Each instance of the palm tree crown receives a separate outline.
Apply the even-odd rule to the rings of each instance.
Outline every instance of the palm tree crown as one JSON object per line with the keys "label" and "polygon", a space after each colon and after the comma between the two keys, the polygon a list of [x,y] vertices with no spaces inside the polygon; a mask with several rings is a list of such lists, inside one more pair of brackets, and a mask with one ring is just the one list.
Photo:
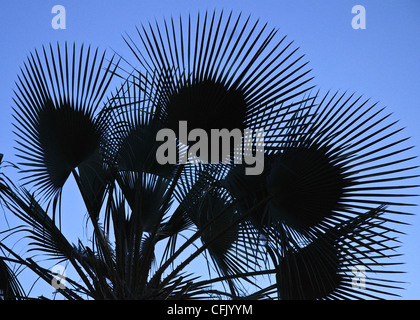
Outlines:
{"label": "palm tree crown", "polygon": [[[199,298],[260,299],[320,299],[377,298],[395,295],[402,284],[379,275],[398,264],[398,227],[411,204],[403,199],[411,196],[416,167],[406,152],[411,148],[395,120],[376,104],[350,93],[315,93],[312,74],[303,56],[286,37],[278,37],[278,31],[242,15],[208,12],[187,19],[169,20],[136,28],[136,35],[123,37],[139,67],[122,57],[111,57],[85,46],[51,45],[29,55],[16,84],[13,112],[20,172],[26,182],[17,188],[3,173],[0,177],[0,202],[25,223],[19,230],[27,233],[31,248],[60,262],[65,261],[75,276],[67,279],[66,286],[57,289],[66,299],[195,299]],[[180,121],[186,121],[190,130],[201,129],[210,135],[212,129],[264,130],[264,171],[258,175],[246,175],[245,164],[235,163],[233,149],[221,155],[218,163],[158,164],[155,151],[163,144],[155,138],[160,130],[166,128],[176,131]],[[61,200],[64,184],[74,178],[93,229],[91,243],[70,243],[60,228]],[[28,298],[13,271],[12,265],[24,266],[50,284],[54,273],[32,258],[23,258],[1,241],[0,288],[4,299]],[[368,273],[365,291],[353,287],[353,266],[364,266]],[[187,267],[200,258],[209,270],[208,277],[201,278]],[[178,136],[172,142],[181,156],[187,154],[191,144]],[[246,146],[242,152],[255,153],[255,147]],[[110,85],[121,80],[114,91]],[[18,231],[10,228],[8,235]]]}

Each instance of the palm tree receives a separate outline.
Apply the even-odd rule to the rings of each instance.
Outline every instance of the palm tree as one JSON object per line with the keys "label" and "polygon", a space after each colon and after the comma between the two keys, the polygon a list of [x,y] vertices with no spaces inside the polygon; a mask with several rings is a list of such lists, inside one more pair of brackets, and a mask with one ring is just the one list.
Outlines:
{"label": "palm tree", "polygon": [[[73,269],[74,278],[66,277],[66,285],[55,288],[66,299],[317,299],[379,298],[396,295],[403,283],[380,274],[398,273],[398,228],[411,204],[401,199],[412,195],[404,190],[416,187],[410,181],[417,176],[407,152],[411,147],[389,114],[356,94],[314,92],[313,79],[304,58],[285,37],[278,38],[278,31],[239,15],[206,12],[193,18],[166,21],[137,28],[135,36],[123,37],[135,58],[134,63],[120,56],[110,56],[85,46],[51,45],[29,55],[16,84],[14,114],[20,172],[25,182],[17,187],[3,173],[0,182],[0,201],[7,210],[22,220],[24,226],[4,231],[9,236],[25,232],[30,240],[29,248]],[[189,129],[241,129],[264,129],[264,171],[259,175],[246,175],[245,165],[234,162],[234,150],[222,155],[224,162],[214,163],[158,164],[155,154],[162,142],[156,141],[156,133],[163,128],[176,129],[180,121],[187,121]],[[48,283],[57,275],[32,257],[25,258],[1,241],[0,287],[4,299],[28,299],[12,266],[26,267]],[[71,178],[75,181],[86,210],[93,236],[90,242],[71,243],[62,231],[59,220],[68,208],[61,208],[62,188]],[[365,289],[354,288],[353,266],[363,266],[367,273]],[[182,157],[192,145],[178,137],[173,142]],[[208,270],[208,275],[199,275],[188,266],[199,259]],[[117,81],[121,81],[114,91],[109,87]],[[243,152],[256,152],[252,147]]]}

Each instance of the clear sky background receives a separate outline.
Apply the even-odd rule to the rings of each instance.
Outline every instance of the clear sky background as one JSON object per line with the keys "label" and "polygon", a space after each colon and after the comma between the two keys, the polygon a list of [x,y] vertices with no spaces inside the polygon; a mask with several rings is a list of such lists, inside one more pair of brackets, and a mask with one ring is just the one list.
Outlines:
{"label": "clear sky background", "polygon": [[[156,0],[150,1],[128,0],[68,0],[40,1],[28,0],[8,1],[2,0],[0,4],[0,153],[5,153],[5,160],[16,162],[11,112],[13,91],[19,70],[26,60],[27,55],[35,49],[41,49],[43,45],[64,41],[88,44],[101,49],[114,50],[131,61],[135,61],[121,36],[126,33],[135,35],[135,27],[156,19],[193,15],[200,11],[224,10],[258,18],[272,28],[279,28],[280,35],[288,35],[306,56],[315,77],[314,83],[322,90],[357,92],[387,108],[406,130],[405,134],[412,137],[411,143],[416,146],[411,152],[420,155],[420,132],[419,128],[420,106],[419,96],[420,82],[420,1],[416,0],[304,0],[283,1],[279,0],[215,0],[211,1],[189,0]],[[420,251],[419,247],[420,223],[420,210],[416,208],[411,211],[417,215],[404,219],[413,225],[402,230],[408,234],[402,238],[405,265],[400,268],[408,273],[398,278],[408,282],[405,291],[401,293],[403,299],[420,299]],[[352,6],[361,4],[366,8],[366,30],[354,30],[351,25],[352,17]],[[54,5],[63,5],[66,10],[66,30],[56,30],[51,27],[52,14],[51,10]],[[66,231],[70,234],[80,220],[67,216]],[[75,209],[68,214],[78,215],[78,210],[70,196],[63,204]],[[0,219],[0,230],[5,230],[3,215]],[[11,176],[16,183],[18,177]]]}

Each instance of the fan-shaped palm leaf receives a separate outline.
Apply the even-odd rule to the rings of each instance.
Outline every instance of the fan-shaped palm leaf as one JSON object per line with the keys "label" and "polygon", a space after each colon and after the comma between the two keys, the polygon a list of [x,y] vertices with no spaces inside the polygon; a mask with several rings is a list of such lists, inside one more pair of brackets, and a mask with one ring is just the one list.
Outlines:
{"label": "fan-shaped palm leaf", "polygon": [[[269,215],[272,221],[281,220],[287,225],[303,233],[310,233],[314,228],[327,229],[331,225],[359,214],[361,209],[367,211],[382,204],[410,206],[410,203],[388,200],[394,198],[403,198],[415,195],[398,191],[417,187],[412,184],[394,184],[395,181],[404,181],[416,177],[415,173],[410,174],[417,166],[409,164],[415,158],[403,155],[412,147],[405,145],[407,138],[397,138],[401,133],[401,129],[395,128],[396,122],[388,121],[389,115],[382,115],[383,110],[376,110],[374,105],[368,106],[366,101],[337,93],[329,98],[327,94],[315,109],[311,118],[307,118],[275,148],[270,149],[271,153],[266,158],[267,164],[263,175],[256,177],[245,177],[239,169],[232,169],[225,179],[233,195],[239,198],[244,197],[258,199],[268,195],[272,197],[264,212]],[[259,220],[264,221],[262,211]],[[387,210],[394,213],[403,213],[397,211]],[[397,167],[403,164],[408,164],[403,167]]]}
{"label": "fan-shaped palm leaf", "polygon": [[101,56],[97,49],[92,55],[90,46],[86,51],[83,46],[78,50],[74,44],[72,50],[68,50],[67,43],[63,51],[58,44],[55,51],[50,44],[49,51],[44,47],[41,53],[37,51],[30,55],[17,84],[14,113],[16,133],[19,138],[18,143],[19,156],[24,160],[23,164],[28,168],[23,170],[26,175],[26,179],[48,195],[53,194],[60,190],[71,172],[92,154],[99,146],[105,126],[104,119],[94,116],[112,77],[110,70],[113,66],[113,61],[105,62],[105,53]]}
{"label": "fan-shaped palm leaf", "polygon": [[[282,105],[292,105],[292,99],[303,94],[311,88],[308,84],[311,79],[305,63],[301,62],[303,56],[297,56],[297,49],[291,50],[291,42],[286,44],[284,38],[276,40],[277,29],[266,32],[267,26],[260,26],[258,21],[252,24],[249,18],[242,22],[241,14],[235,19],[231,12],[226,19],[222,11],[218,16],[215,11],[211,16],[205,13],[204,18],[198,14],[194,21],[189,16],[187,24],[180,18],[178,25],[172,19],[154,27],[150,24],[137,30],[140,41],[135,41],[128,35],[126,41],[146,72],[160,75],[160,86],[154,86],[159,91],[153,95],[158,97],[154,112],[157,118],[164,123],[162,125],[177,132],[179,121],[186,121],[190,130],[198,128],[206,131],[210,137],[210,129],[243,130],[248,127],[253,129],[262,128],[268,131],[278,129],[272,127],[272,120],[280,116],[291,115],[290,110]],[[219,160],[225,159],[226,155],[220,155]]]}
{"label": "fan-shaped palm leaf", "polygon": [[[396,246],[387,246],[384,242],[394,240],[385,234],[392,231],[392,227],[381,225],[387,223],[405,223],[401,218],[409,212],[389,208],[411,206],[410,202],[392,201],[393,198],[407,198],[415,195],[400,190],[413,189],[416,185],[405,182],[418,176],[413,172],[417,166],[409,163],[415,158],[403,155],[411,148],[405,144],[407,139],[400,136],[402,129],[395,128],[396,122],[391,122],[388,115],[382,115],[383,110],[375,110],[376,104],[369,106],[367,101],[337,93],[331,97],[327,94],[311,112],[312,116],[303,118],[298,126],[287,126],[291,131],[284,140],[266,156],[267,165],[261,176],[245,176],[243,168],[239,166],[230,170],[222,183],[236,200],[238,210],[244,214],[257,202],[269,196],[267,204],[246,217],[268,240],[269,252],[280,257],[279,293],[284,298],[299,298],[312,299],[332,296],[359,297],[348,286],[343,290],[340,270],[342,262],[348,268],[360,263],[354,258],[363,252],[363,259],[372,259],[372,265],[381,266],[373,257],[381,257],[384,250],[393,250]],[[345,241],[339,245],[326,239],[336,239],[334,234],[340,226],[345,225],[349,234]],[[371,216],[365,212],[371,212],[384,203],[387,207],[380,210],[382,214],[378,223],[371,224],[363,218]],[[348,227],[353,219],[359,223],[357,232]],[[344,259],[341,250],[353,252]],[[380,286],[386,280],[380,279],[372,284]],[[390,218],[391,213],[397,215],[396,219]],[[373,232],[373,226],[380,228]]]}
{"label": "fan-shaped palm leaf", "polygon": [[154,108],[157,98],[152,94],[156,91],[154,87],[148,87],[151,85],[156,86],[160,84],[157,81],[149,79],[153,76],[139,74],[136,76],[130,76],[112,96],[105,105],[103,114],[109,120],[103,151],[105,155],[105,161],[114,166],[116,170],[127,171],[141,171],[168,177],[174,172],[175,166],[171,164],[160,165],[156,159],[156,152],[161,142],[156,141],[156,135],[159,130],[163,128],[162,123],[159,122],[154,115]]}
{"label": "fan-shaped palm leaf", "polygon": [[[380,296],[395,295],[389,289],[401,289],[397,281],[390,281],[385,278],[374,278],[374,273],[380,273],[384,266],[391,265],[398,265],[397,261],[389,263],[389,257],[399,256],[393,252],[398,246],[395,236],[396,232],[388,228],[384,223],[387,219],[382,216],[385,208],[381,206],[376,209],[360,215],[347,222],[338,225],[324,233],[320,233],[306,245],[296,248],[287,248],[279,258],[277,278],[278,292],[281,299],[295,299],[370,298]],[[363,276],[365,282],[362,290],[353,283],[356,275],[351,273],[356,265],[365,269]]]}

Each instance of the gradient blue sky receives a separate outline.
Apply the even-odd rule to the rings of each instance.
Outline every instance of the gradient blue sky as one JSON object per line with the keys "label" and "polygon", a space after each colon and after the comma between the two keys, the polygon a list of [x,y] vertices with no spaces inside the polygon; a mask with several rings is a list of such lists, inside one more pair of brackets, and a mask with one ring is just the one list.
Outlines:
{"label": "gradient blue sky", "polygon": [[[405,134],[412,137],[411,144],[420,147],[420,133],[419,129],[420,103],[418,97],[420,86],[420,0],[371,0],[367,1],[349,0],[295,0],[291,1],[271,0],[215,0],[210,2],[195,0],[156,0],[152,1],[118,0],[62,0],[46,1],[21,0],[0,2],[0,152],[5,154],[5,160],[15,162],[11,110],[14,82],[29,53],[51,42],[64,41],[89,44],[102,49],[112,49],[134,61],[122,38],[123,33],[135,34],[135,25],[151,21],[208,10],[221,10],[239,12],[268,23],[268,27],[278,27],[280,35],[288,35],[306,56],[310,63],[316,83],[321,90],[346,90],[360,94],[387,107],[406,129]],[[418,215],[405,219],[413,225],[403,229],[408,235],[401,238],[405,264],[402,268],[407,274],[398,278],[409,282],[401,296],[405,299],[420,299],[420,251],[418,246],[420,230],[420,210],[416,208],[411,211]],[[55,30],[51,27],[52,7],[59,4],[66,8],[67,30]],[[366,30],[355,30],[351,28],[352,7],[359,4],[366,8]],[[4,218],[0,216],[0,230],[4,229]],[[419,154],[420,148],[416,147],[412,153]]]}

